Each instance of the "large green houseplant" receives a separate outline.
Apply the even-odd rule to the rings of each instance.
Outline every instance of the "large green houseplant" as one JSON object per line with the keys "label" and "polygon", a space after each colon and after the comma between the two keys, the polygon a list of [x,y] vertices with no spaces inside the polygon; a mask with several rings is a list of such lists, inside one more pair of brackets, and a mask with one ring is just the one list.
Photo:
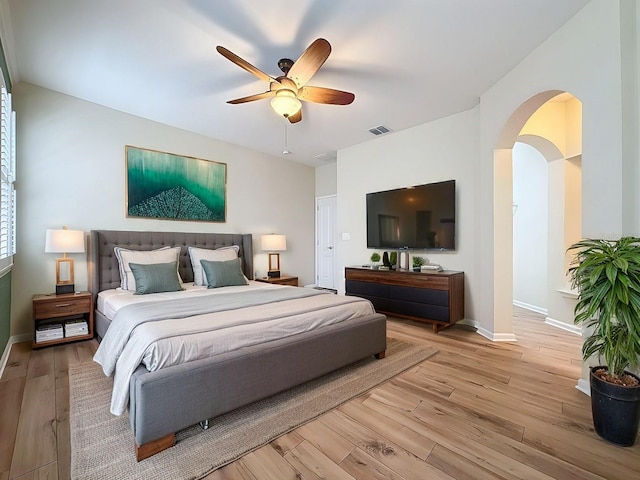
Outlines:
{"label": "large green houseplant", "polygon": [[574,321],[587,327],[587,338],[583,344],[582,353],[585,360],[594,356],[604,360],[605,364],[591,368],[590,380],[593,418],[596,432],[603,438],[619,445],[634,445],[640,420],[640,378],[627,370],[637,368],[640,363],[640,238],[628,236],[617,240],[583,239],[568,248],[575,253],[569,272],[572,285],[578,292]]}

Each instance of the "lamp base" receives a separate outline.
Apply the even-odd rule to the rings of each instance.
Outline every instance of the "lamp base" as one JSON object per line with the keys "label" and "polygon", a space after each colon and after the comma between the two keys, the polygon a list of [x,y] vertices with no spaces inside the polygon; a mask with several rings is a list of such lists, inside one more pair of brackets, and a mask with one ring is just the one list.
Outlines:
{"label": "lamp base", "polygon": [[270,270],[272,271],[268,271],[267,274],[268,278],[280,278],[280,271],[278,270]]}
{"label": "lamp base", "polygon": [[75,291],[75,285],[73,284],[63,284],[61,285],[56,285],[56,295],[74,293]]}

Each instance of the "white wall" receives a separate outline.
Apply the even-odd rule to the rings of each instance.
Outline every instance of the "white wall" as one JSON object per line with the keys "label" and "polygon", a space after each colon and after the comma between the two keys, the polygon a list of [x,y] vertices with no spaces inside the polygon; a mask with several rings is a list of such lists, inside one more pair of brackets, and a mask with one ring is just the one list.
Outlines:
{"label": "white wall", "polygon": [[501,183],[512,177],[503,171],[504,165],[495,166],[494,149],[510,149],[521,126],[515,125],[515,135],[503,135],[503,131],[513,113],[531,97],[550,90],[567,91],[579,98],[583,106],[583,129],[582,186],[583,200],[582,223],[584,236],[599,236],[623,232],[623,211],[630,192],[622,190],[623,178],[622,166],[621,129],[622,110],[621,98],[620,16],[619,1],[593,0],[522,62],[481,97],[481,194],[479,211],[487,221],[480,224],[481,268],[486,278],[479,296],[482,326],[496,334],[511,333],[511,299],[509,295],[512,281],[509,269],[499,270],[504,261],[501,251],[509,251],[500,238],[506,232],[511,236],[511,186]]}
{"label": "white wall", "polygon": [[[314,168],[260,153],[133,116],[31,85],[22,83],[15,86],[13,92],[18,128],[18,226],[17,235],[18,249],[12,276],[12,335],[31,332],[31,298],[33,294],[54,291],[56,255],[44,253],[45,229],[63,227],[85,230],[98,229],[254,233],[255,269],[263,276],[267,269],[266,255],[259,251],[259,233],[286,233],[288,250],[281,255],[283,271],[300,276],[300,284],[313,283],[314,274]],[[129,218],[125,217],[125,144],[227,163],[227,223],[183,222]],[[85,255],[75,254],[76,288],[87,289],[87,268]]]}
{"label": "white wall", "polygon": [[316,197],[320,197],[332,195],[336,195],[337,191],[337,161],[332,162],[315,168],[315,191]]}
{"label": "white wall", "polygon": [[537,149],[524,143],[516,143],[513,150],[513,203],[515,204],[513,218],[513,302],[519,305],[546,314],[548,306],[547,295],[548,273],[547,263],[548,221],[548,174],[547,161]]}
{"label": "white wall", "polygon": [[[377,138],[368,142],[338,151],[337,168],[338,238],[336,255],[337,275],[336,283],[340,292],[344,292],[344,266],[368,263],[371,252],[366,249],[366,193],[452,179],[456,180],[457,219],[456,228],[456,253],[425,253],[430,261],[441,264],[445,269],[465,271],[465,318],[474,319],[477,314],[475,305],[480,277],[475,267],[478,250],[473,216],[477,214],[475,203],[478,185],[478,142],[479,108],[474,109],[406,130]],[[341,240],[343,232],[350,234],[350,240]]]}
{"label": "white wall", "polygon": [[[339,267],[367,261],[364,214],[366,192],[460,176],[459,251],[447,257],[431,260],[467,272],[467,317],[473,319],[481,332],[496,340],[515,339],[512,332],[512,147],[528,117],[548,99],[564,91],[570,92],[583,103],[582,153],[582,236],[609,236],[623,233],[625,213],[636,206],[637,175],[624,175],[623,164],[629,170],[635,159],[622,159],[622,141],[621,4],[625,13],[634,2],[606,0],[593,0],[504,77],[480,97],[480,105],[477,109],[339,151],[337,175],[339,232],[351,233],[351,240],[338,242]],[[566,144],[567,154],[574,155],[575,145]],[[627,71],[625,81],[638,81]],[[464,128],[457,128],[462,119],[466,120]],[[634,10],[637,25],[638,13]]]}
{"label": "white wall", "polygon": [[581,206],[582,202],[581,179],[581,159],[579,155],[570,159],[562,158],[548,162],[549,178],[549,200],[550,208],[549,212],[548,271],[548,311],[545,321],[557,327],[579,334],[582,328],[574,326],[574,310],[576,303],[576,296],[572,293],[567,273],[572,257],[573,252],[568,252],[569,246],[581,239]]}

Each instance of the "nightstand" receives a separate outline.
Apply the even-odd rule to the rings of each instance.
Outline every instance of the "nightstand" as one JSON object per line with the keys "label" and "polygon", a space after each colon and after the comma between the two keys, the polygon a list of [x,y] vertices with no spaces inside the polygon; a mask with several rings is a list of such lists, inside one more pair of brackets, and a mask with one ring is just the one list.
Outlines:
{"label": "nightstand", "polygon": [[264,277],[255,279],[256,281],[266,283],[276,284],[281,285],[298,286],[298,276],[293,276],[282,275],[277,278],[272,278]]}
{"label": "nightstand", "polygon": [[[34,331],[32,347],[36,348],[82,340],[91,339],[94,335],[94,321],[93,300],[91,292],[80,292],[76,293],[58,295],[52,294],[47,295],[43,294],[34,295],[32,302],[33,312]],[[61,325],[63,329],[58,328],[57,325]]]}

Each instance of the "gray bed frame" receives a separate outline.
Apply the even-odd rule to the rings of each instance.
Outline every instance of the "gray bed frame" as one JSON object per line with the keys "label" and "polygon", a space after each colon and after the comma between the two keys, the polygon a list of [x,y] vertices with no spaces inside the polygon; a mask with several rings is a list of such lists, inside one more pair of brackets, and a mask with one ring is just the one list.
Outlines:
{"label": "gray bed frame", "polygon": [[[386,347],[386,316],[377,313],[308,332],[200,360],[149,372],[141,365],[134,373],[130,382],[129,417],[134,436],[136,457],[139,461],[174,445],[176,432],[318,377],[371,355],[384,359]],[[120,287],[118,263],[113,251],[116,246],[137,250],[151,250],[166,246],[182,246],[178,269],[184,282],[194,281],[187,246],[215,249],[223,246],[238,245],[244,273],[249,279],[253,279],[253,259],[252,238],[251,234],[226,234],[95,230],[90,233],[89,256],[89,287],[95,299],[100,291]],[[96,331],[99,338],[104,337],[110,321],[96,309]]]}

